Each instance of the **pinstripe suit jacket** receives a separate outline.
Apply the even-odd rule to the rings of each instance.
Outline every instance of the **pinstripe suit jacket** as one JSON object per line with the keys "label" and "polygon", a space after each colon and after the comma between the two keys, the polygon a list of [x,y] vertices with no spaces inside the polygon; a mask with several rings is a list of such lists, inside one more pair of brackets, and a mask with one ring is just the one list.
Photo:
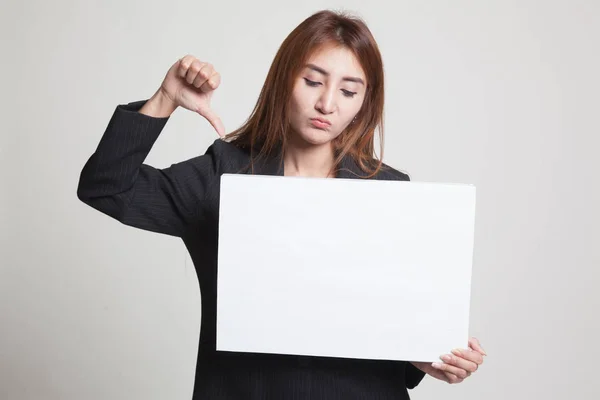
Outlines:
{"label": "pinstripe suit jacket", "polygon": [[[202,318],[193,399],[291,399],[338,400],[365,399],[397,400],[409,398],[407,389],[414,388],[425,375],[408,362],[341,359],[318,357],[217,352],[215,348],[216,340],[216,296],[217,250],[220,177],[223,173],[246,173],[251,158],[247,152],[223,140],[216,140],[203,155],[159,169],[143,163],[169,118],[156,118],[138,113],[145,100],[117,106],[97,147],[82,169],[77,194],[81,201],[126,225],[150,231],[180,237],[189,251],[198,275],[202,299]],[[283,175],[283,169],[279,159],[273,158],[255,164],[254,174]],[[363,173],[350,157],[345,157],[337,176],[341,178],[356,178]],[[398,180],[410,180],[407,175],[387,166],[373,179]]]}

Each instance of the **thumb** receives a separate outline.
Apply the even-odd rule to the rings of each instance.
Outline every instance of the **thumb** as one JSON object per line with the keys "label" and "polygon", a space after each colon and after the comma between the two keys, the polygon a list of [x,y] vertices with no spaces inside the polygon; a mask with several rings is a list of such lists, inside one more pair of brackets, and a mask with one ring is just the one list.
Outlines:
{"label": "thumb", "polygon": [[217,132],[220,137],[226,136],[225,135],[225,128],[219,116],[214,112],[210,109],[204,109],[204,110],[197,112],[201,115],[210,123]]}

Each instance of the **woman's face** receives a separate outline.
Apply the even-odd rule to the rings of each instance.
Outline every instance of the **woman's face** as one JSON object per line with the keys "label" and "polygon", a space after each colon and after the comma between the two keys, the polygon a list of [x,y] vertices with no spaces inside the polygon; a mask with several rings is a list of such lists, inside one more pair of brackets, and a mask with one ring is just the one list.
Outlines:
{"label": "woman's face", "polygon": [[290,121],[292,130],[291,134],[306,144],[313,145],[323,145],[329,143],[343,132],[352,121],[361,108],[365,95],[367,82],[365,74],[359,62],[352,52],[343,47],[335,47],[329,46],[315,52],[301,71],[295,82],[290,103]]}

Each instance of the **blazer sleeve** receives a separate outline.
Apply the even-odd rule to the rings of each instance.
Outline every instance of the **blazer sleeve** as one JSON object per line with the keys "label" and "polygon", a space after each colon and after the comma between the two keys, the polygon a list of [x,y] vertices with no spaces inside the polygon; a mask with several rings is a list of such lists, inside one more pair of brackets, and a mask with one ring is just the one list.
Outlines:
{"label": "blazer sleeve", "polygon": [[425,373],[419,369],[415,367],[412,363],[406,361],[405,374],[405,381],[407,389],[413,389],[421,382],[425,375]]}
{"label": "blazer sleeve", "polygon": [[181,237],[196,223],[201,219],[201,203],[219,175],[213,144],[203,155],[176,164],[164,169],[157,169],[143,163],[169,118],[158,118],[139,113],[139,109],[145,104],[146,100],[117,106],[95,151],[88,160],[81,171],[77,193],[79,199],[95,209],[117,220],[126,225],[150,231]]}

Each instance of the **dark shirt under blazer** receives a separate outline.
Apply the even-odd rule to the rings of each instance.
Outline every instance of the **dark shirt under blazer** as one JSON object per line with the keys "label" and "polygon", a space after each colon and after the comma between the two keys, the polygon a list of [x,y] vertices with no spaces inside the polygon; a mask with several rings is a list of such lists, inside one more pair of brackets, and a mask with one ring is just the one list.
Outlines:
{"label": "dark shirt under blazer", "polygon": [[[397,400],[409,398],[407,389],[415,387],[425,375],[409,363],[402,361],[361,360],[320,357],[219,352],[215,351],[216,335],[216,291],[218,220],[220,177],[223,173],[248,173],[250,158],[247,152],[221,139],[215,141],[203,155],[158,170],[143,163],[169,118],[154,118],[138,112],[145,100],[117,106],[97,147],[81,171],[77,195],[83,202],[126,225],[154,232],[181,237],[190,254],[196,269],[201,292],[201,328],[193,399],[287,399],[339,400],[366,399]],[[280,160],[271,159],[255,165],[254,174],[283,175]],[[337,178],[355,178],[362,173],[351,157],[345,157]],[[393,180],[410,180],[407,175],[386,166],[374,179]]]}

